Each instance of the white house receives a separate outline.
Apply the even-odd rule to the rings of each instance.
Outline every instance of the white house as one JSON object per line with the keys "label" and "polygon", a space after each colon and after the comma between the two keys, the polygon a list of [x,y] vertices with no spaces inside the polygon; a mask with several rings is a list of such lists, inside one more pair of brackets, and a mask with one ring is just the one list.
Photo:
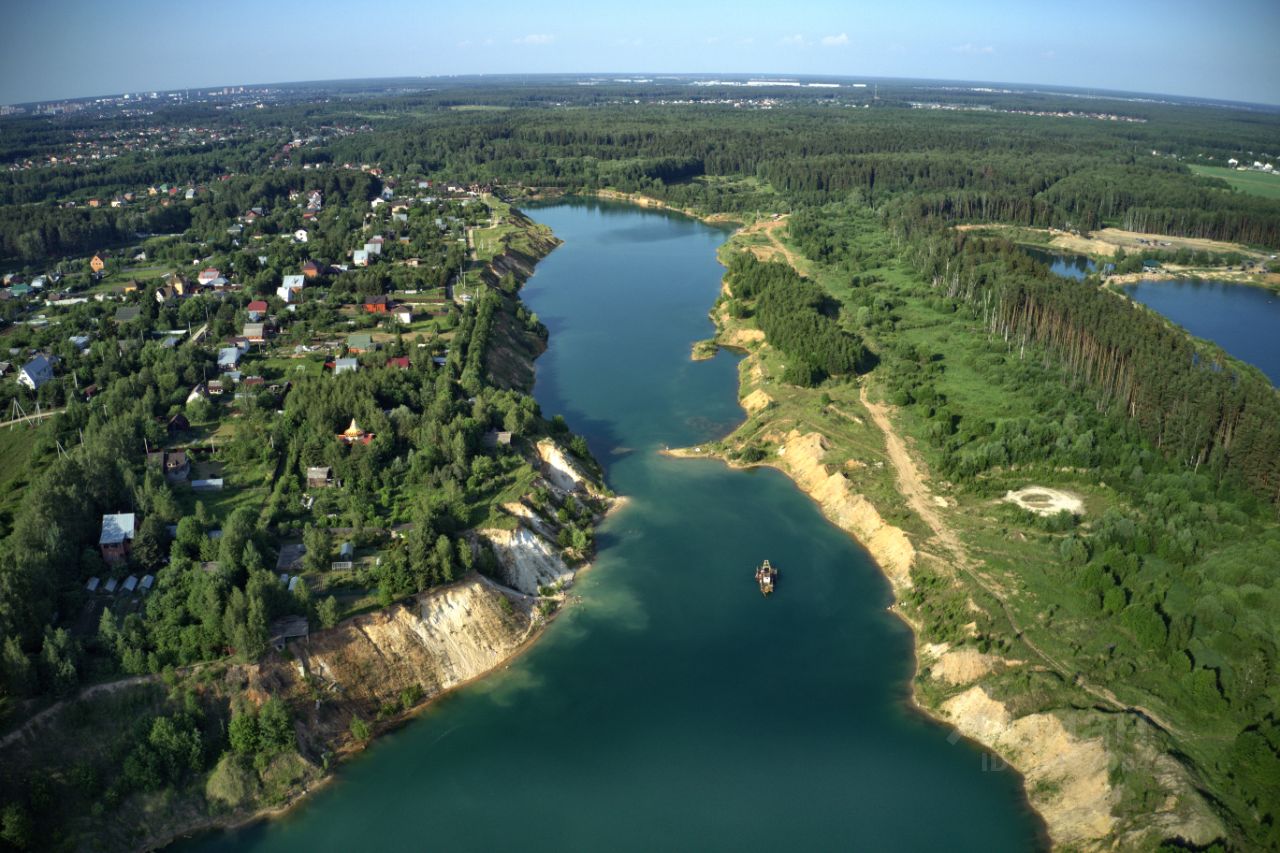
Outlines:
{"label": "white house", "polygon": [[297,229],[293,235],[294,242],[299,243],[308,243],[308,232],[304,229]]}
{"label": "white house", "polygon": [[283,282],[277,289],[277,295],[284,303],[292,303],[298,300],[305,285],[305,276],[298,274],[296,275],[287,275],[283,277]]}
{"label": "white house", "polygon": [[20,369],[17,379],[19,383],[35,391],[53,378],[53,366],[49,358],[43,355],[38,355]]}
{"label": "white house", "polygon": [[353,253],[352,262],[354,266],[361,267],[367,267],[369,262],[369,253],[364,250],[355,250]]}

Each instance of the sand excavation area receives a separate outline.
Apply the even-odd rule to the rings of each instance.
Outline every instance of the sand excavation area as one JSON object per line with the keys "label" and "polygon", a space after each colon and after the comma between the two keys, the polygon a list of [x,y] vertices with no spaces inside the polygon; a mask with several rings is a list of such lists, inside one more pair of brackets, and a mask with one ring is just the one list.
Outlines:
{"label": "sand excavation area", "polygon": [[1014,503],[1020,507],[1043,516],[1053,516],[1065,509],[1075,515],[1084,514],[1084,501],[1077,495],[1050,488],[1038,486],[1027,486],[1020,490],[1007,492],[1002,501]]}

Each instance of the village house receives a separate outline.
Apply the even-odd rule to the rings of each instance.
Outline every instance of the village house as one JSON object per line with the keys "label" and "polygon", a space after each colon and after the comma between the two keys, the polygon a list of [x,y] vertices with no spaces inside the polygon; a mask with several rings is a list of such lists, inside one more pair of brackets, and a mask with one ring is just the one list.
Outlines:
{"label": "village house", "polygon": [[93,256],[90,261],[90,268],[94,273],[98,273],[102,272],[106,265],[108,260],[107,256],[101,253],[98,253]]}
{"label": "village house", "polygon": [[125,561],[128,557],[135,534],[135,514],[131,513],[120,513],[103,515],[99,544],[103,558],[107,563],[116,564]]}
{"label": "village house", "polygon": [[[239,363],[242,353],[239,347],[226,347],[219,350],[217,363],[220,370],[224,371],[235,370]],[[210,392],[213,393],[213,383],[210,383]]]}
{"label": "village house", "polygon": [[202,270],[198,275],[197,280],[203,286],[211,286],[215,280],[221,277],[220,270],[210,267]]}
{"label": "village house", "polygon": [[385,295],[368,296],[364,301],[363,305],[365,313],[380,314],[388,313],[393,304],[391,299]]}
{"label": "village house", "polygon": [[118,324],[126,324],[136,319],[140,316],[141,310],[139,306],[125,306],[120,308],[115,312],[114,321]]}
{"label": "village house", "polygon": [[409,357],[405,356],[389,358],[386,363],[386,367],[405,370],[409,369],[411,365]]}
{"label": "village house", "polygon": [[376,347],[373,341],[371,333],[354,333],[347,336],[347,347],[350,352],[360,354],[373,351]]}
{"label": "village house", "polygon": [[367,267],[369,263],[369,253],[364,250],[355,250],[352,254],[352,264],[357,267]]}
{"label": "village house", "polygon": [[358,360],[353,357],[343,357],[335,360],[333,370],[335,376],[348,372],[354,372],[358,371],[359,365]]}
{"label": "village house", "polygon": [[306,479],[308,488],[324,488],[332,485],[332,477],[331,468],[327,467],[310,467],[306,469]]}
{"label": "village house", "polygon": [[316,278],[322,273],[322,268],[319,264],[312,260],[306,260],[301,266],[301,271],[305,278],[310,279]]}
{"label": "village house", "polygon": [[265,343],[271,331],[270,324],[262,322],[256,322],[252,323],[245,323],[242,334],[250,343],[259,344]]}
{"label": "village house", "polygon": [[249,302],[247,307],[248,317],[250,321],[258,321],[266,314],[269,309],[268,303],[264,300],[254,300]]}
{"label": "village house", "polygon": [[287,304],[291,304],[299,300],[305,284],[305,277],[302,275],[285,275],[281,286],[277,288],[277,295],[281,300]]}
{"label": "village house", "polygon": [[42,354],[35,357],[22,367],[19,371],[17,381],[33,391],[37,390],[46,383],[53,379],[53,364],[49,357]]}
{"label": "village house", "polygon": [[297,229],[293,235],[294,242],[300,244],[307,243],[309,239],[307,229]]}

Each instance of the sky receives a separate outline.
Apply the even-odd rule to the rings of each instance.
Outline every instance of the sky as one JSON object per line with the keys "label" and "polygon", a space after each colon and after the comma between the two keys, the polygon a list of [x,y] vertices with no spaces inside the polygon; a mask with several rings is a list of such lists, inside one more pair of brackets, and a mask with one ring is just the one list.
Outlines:
{"label": "sky", "polygon": [[868,2],[861,0],[647,0],[586,6],[582,0],[455,2],[380,0],[376,4],[315,0],[225,0],[215,3],[186,0],[7,0],[6,26],[0,36],[0,104],[145,91],[329,79],[491,73],[737,73],[929,78],[1086,87],[1280,104],[1280,0],[1057,0],[907,0]]}

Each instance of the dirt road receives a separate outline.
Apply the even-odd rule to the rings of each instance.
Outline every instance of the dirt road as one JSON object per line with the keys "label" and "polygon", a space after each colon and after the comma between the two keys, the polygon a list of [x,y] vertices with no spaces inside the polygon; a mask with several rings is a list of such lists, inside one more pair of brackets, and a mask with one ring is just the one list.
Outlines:
{"label": "dirt road", "polygon": [[1148,709],[1123,703],[1108,689],[1087,682],[1078,671],[1041,649],[1027,636],[1012,610],[993,583],[984,578],[979,571],[980,564],[971,560],[962,542],[938,511],[938,503],[888,416],[888,406],[870,401],[864,385],[860,391],[861,401],[885,439],[886,450],[895,471],[898,488],[910,507],[930,529],[934,538],[952,557],[955,565],[947,568],[961,571],[997,602],[1015,635],[1047,665],[1107,706],[1142,716],[1155,725],[1169,732],[1178,733],[1178,729]]}
{"label": "dirt road", "polygon": [[114,692],[137,685],[159,680],[159,675],[149,674],[127,678],[117,681],[94,685],[81,690],[76,696],[69,700],[60,700],[29,719],[19,728],[0,738],[0,749],[4,748],[24,737],[32,730],[53,716],[65,706],[68,701],[81,701],[95,696]]}

